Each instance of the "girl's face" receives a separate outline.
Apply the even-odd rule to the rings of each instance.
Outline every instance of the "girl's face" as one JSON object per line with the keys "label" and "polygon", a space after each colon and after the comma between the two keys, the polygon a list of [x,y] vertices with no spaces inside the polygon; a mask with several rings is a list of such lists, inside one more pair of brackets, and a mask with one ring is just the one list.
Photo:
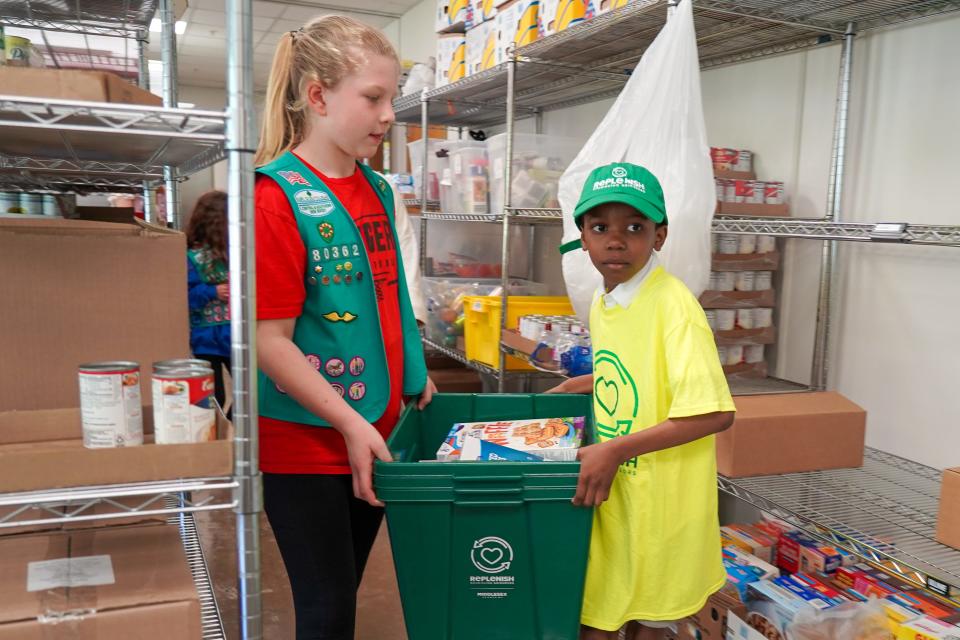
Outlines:
{"label": "girl's face", "polygon": [[391,104],[397,93],[398,75],[398,66],[393,58],[377,54],[363,53],[364,61],[356,71],[348,75],[333,89],[328,89],[317,83],[312,83],[308,89],[310,104],[319,118],[314,118],[313,124],[344,154],[357,159],[372,157],[383,140],[395,117]]}

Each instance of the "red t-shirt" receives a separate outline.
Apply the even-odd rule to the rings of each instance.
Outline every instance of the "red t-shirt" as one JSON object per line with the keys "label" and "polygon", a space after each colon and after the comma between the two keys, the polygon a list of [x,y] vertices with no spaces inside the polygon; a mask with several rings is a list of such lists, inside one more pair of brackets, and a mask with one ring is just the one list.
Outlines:
{"label": "red t-shirt", "polygon": [[[373,275],[390,380],[390,396],[384,415],[373,424],[386,439],[395,426],[401,411],[404,361],[402,331],[398,289],[398,253],[388,217],[377,194],[359,169],[349,178],[329,178],[307,164],[347,209],[358,228],[366,249]],[[255,186],[255,216],[257,285],[257,314],[259,320],[300,317],[306,297],[304,281],[307,256],[289,201],[282,188],[273,179],[258,175]],[[260,468],[269,473],[345,474],[350,470],[344,438],[334,429],[289,422],[259,416]]]}

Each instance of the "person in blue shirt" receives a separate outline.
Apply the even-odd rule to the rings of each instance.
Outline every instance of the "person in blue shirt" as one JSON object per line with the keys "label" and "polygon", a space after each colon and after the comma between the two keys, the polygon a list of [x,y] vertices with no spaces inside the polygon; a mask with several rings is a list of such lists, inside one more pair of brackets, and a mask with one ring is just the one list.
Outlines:
{"label": "person in blue shirt", "polygon": [[205,193],[198,198],[187,227],[187,252],[188,292],[191,330],[190,341],[191,350],[195,357],[210,362],[215,373],[215,397],[222,408],[225,401],[224,366],[229,370],[231,363],[231,347],[227,245],[227,195],[224,191],[214,190]]}

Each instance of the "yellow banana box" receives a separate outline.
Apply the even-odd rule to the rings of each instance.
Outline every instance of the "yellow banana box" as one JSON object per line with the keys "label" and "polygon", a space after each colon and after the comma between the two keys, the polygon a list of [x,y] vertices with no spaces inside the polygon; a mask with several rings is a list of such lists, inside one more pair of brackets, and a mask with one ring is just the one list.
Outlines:
{"label": "yellow banana box", "polygon": [[438,0],[437,5],[436,25],[435,29],[438,33],[456,30],[462,31],[470,19],[470,14],[472,10],[471,3],[472,0]]}
{"label": "yellow banana box", "polygon": [[540,35],[538,22],[540,5],[540,0],[514,0],[499,7],[497,16],[498,46],[497,63],[504,62],[509,59],[509,52],[511,47],[521,48],[539,39]]}
{"label": "yellow banana box", "polygon": [[466,76],[466,36],[462,34],[443,34],[438,38],[436,62],[436,86],[439,87],[447,85],[462,79]]}
{"label": "yellow banana box", "polygon": [[485,22],[492,21],[496,16],[498,12],[498,4],[503,4],[502,2],[498,3],[497,0],[470,0],[472,9],[470,20],[468,24],[468,30],[477,26]]}
{"label": "yellow banana box", "polygon": [[466,38],[466,54],[467,58],[466,75],[472,75],[493,67],[497,64],[497,41],[498,32],[496,28],[496,21],[491,20],[477,25],[467,31]]}
{"label": "yellow banana box", "polygon": [[540,34],[543,37],[563,31],[582,22],[592,16],[594,3],[590,0],[540,0],[539,16]]}

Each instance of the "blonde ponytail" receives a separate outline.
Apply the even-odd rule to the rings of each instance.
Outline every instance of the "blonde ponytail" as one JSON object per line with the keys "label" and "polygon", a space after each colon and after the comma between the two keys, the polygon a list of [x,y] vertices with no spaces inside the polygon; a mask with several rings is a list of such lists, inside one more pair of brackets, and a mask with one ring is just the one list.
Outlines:
{"label": "blonde ponytail", "polygon": [[396,51],[382,32],[352,18],[336,15],[329,15],[314,19],[300,29],[283,34],[277,46],[269,78],[259,142],[254,162],[257,167],[267,164],[299,144],[305,136],[307,104],[304,93],[308,82],[317,81],[332,90],[349,74],[357,70],[365,60],[362,54],[371,53],[398,59]]}

